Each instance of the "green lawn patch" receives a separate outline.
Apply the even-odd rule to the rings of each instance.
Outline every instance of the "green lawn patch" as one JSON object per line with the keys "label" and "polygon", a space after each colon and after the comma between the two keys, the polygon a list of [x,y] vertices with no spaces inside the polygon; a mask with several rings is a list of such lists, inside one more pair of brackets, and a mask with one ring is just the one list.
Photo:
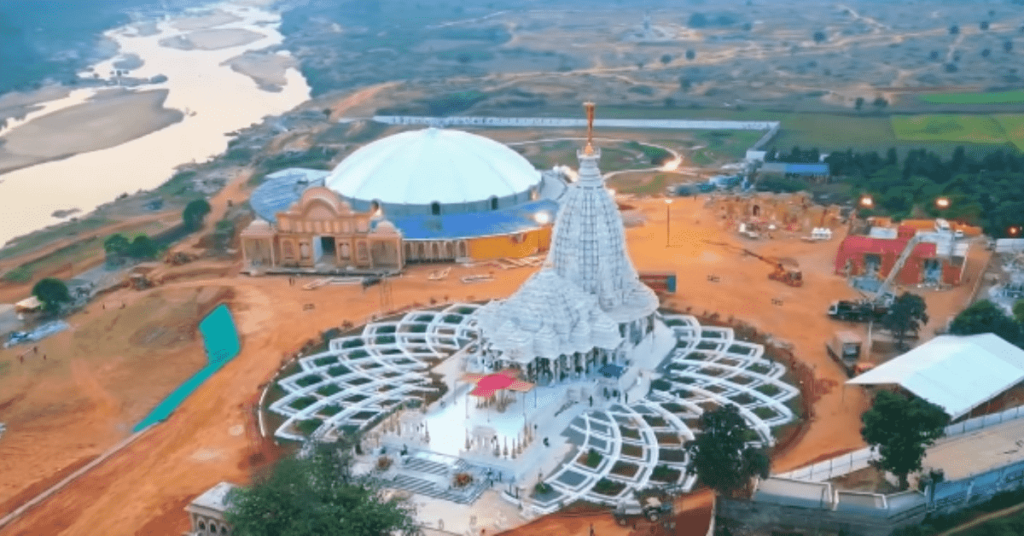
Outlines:
{"label": "green lawn patch", "polygon": [[996,114],[991,117],[1000,125],[1003,130],[1007,140],[1015,145],[1018,150],[1024,151],[1024,114]]}
{"label": "green lawn patch", "polygon": [[781,389],[777,386],[773,384],[763,384],[756,387],[755,390],[759,392],[768,396],[773,396],[781,392]]}
{"label": "green lawn patch", "polygon": [[1007,141],[1006,133],[1001,125],[993,117],[986,115],[930,114],[931,115],[891,116],[892,127],[898,139],[902,141],[947,142],[958,142],[988,144],[1001,144]]}
{"label": "green lawn patch", "polygon": [[317,389],[317,393],[323,396],[330,396],[335,394],[341,392],[342,389],[335,384],[329,384]]}
{"label": "green lawn patch", "polygon": [[925,102],[935,104],[1003,104],[1024,103],[1024,90],[1014,90],[1010,91],[972,93],[937,93],[921,95],[920,99]]}

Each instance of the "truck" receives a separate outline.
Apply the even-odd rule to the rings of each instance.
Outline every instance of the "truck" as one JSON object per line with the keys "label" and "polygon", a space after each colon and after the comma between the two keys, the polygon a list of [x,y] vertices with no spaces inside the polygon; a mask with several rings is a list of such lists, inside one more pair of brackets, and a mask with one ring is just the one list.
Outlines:
{"label": "truck", "polygon": [[667,517],[673,515],[673,503],[670,501],[662,502],[662,500],[656,497],[646,497],[641,502],[623,501],[618,504],[613,512],[616,522],[621,526],[626,526],[631,518],[642,516],[651,522],[656,522],[663,517]]}
{"label": "truck", "polygon": [[827,313],[829,317],[837,320],[857,322],[879,321],[888,311],[888,306],[883,302],[877,302],[870,300],[853,301],[845,300],[840,300],[832,303],[829,308]]}
{"label": "truck", "polygon": [[870,364],[861,362],[862,347],[863,343],[862,339],[858,334],[848,331],[838,331],[833,336],[826,344],[826,349],[831,358],[839,363],[844,369],[850,378],[872,367]]}

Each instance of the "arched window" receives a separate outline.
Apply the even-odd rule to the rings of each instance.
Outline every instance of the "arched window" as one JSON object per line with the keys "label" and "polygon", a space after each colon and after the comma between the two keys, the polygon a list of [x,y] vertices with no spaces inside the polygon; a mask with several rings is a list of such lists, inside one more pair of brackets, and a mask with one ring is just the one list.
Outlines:
{"label": "arched window", "polygon": [[437,202],[432,202],[431,205],[431,211],[432,215],[437,216],[441,215],[441,207],[439,203]]}
{"label": "arched window", "polygon": [[198,529],[201,531],[205,531],[206,529],[206,525],[204,521],[200,520],[198,524]]}
{"label": "arched window", "polygon": [[221,535],[228,535],[228,530],[226,526],[221,526],[221,530],[220,531]]}
{"label": "arched window", "polygon": [[490,209],[493,210],[497,210],[498,208],[498,198],[495,196],[491,196],[489,202],[490,200]]}

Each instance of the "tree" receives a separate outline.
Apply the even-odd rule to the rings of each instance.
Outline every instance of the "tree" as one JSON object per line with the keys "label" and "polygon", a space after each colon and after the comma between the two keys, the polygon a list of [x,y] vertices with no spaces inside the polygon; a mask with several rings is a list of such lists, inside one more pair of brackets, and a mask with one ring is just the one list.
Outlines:
{"label": "tree", "polygon": [[895,147],[890,147],[886,154],[886,165],[893,166],[898,165],[898,155],[897,151]]}
{"label": "tree", "polygon": [[862,97],[857,97],[855,101],[855,108],[856,110],[860,110],[863,106],[865,99]]}
{"label": "tree", "polygon": [[883,97],[879,96],[873,101],[873,105],[878,108],[881,109],[887,106],[888,104],[887,100]]}
{"label": "tree", "polygon": [[822,31],[818,31],[814,32],[813,37],[814,41],[819,44],[825,41],[827,37],[825,33]]}
{"label": "tree", "polygon": [[32,295],[36,297],[43,305],[45,311],[55,313],[59,310],[62,304],[71,301],[70,293],[65,283],[59,279],[53,278],[44,278],[36,283],[32,290]]}
{"label": "tree", "polygon": [[664,65],[666,65],[671,62],[672,58],[673,57],[669,54],[663,54],[660,59],[661,63]]}
{"label": "tree", "polygon": [[938,50],[932,50],[930,53],[930,59],[934,60],[938,59],[940,54]]}
{"label": "tree", "polygon": [[991,53],[991,50],[987,48],[986,48],[981,51],[982,58],[983,57],[989,57]]}
{"label": "tree", "polygon": [[130,244],[129,240],[121,234],[117,233],[109,236],[104,242],[104,247],[106,258],[108,262],[118,262],[128,255]]}
{"label": "tree", "polygon": [[197,230],[202,227],[204,218],[210,213],[211,208],[208,202],[203,199],[198,199],[189,203],[185,208],[182,214],[183,222],[187,228],[193,231]]}
{"label": "tree", "polygon": [[1013,42],[1008,40],[1004,41],[1003,45],[1004,51],[1008,53],[1012,51],[1013,47]]}
{"label": "tree", "polygon": [[402,499],[383,500],[379,486],[369,477],[359,477],[351,474],[351,439],[338,444],[314,444],[305,458],[285,458],[278,462],[269,473],[258,475],[252,487],[235,489],[229,496],[229,507],[224,517],[234,528],[233,534],[237,536],[267,536],[287,534],[293,536],[340,534],[355,536],[377,536],[395,534],[410,536],[418,533],[411,506]]}
{"label": "tree", "polygon": [[916,333],[922,326],[928,322],[928,317],[926,313],[926,303],[922,297],[908,292],[905,292],[894,300],[892,305],[881,321],[882,326],[893,334],[896,339],[897,347],[902,350],[905,346],[904,344],[907,333],[911,332]]}
{"label": "tree", "polygon": [[1013,314],[1016,321],[1024,327],[1024,299],[1015,302],[1013,309]]}
{"label": "tree", "polygon": [[767,478],[770,473],[770,460],[763,448],[746,446],[746,437],[751,434],[750,427],[740,414],[737,406],[729,404],[703,414],[700,418],[700,430],[695,439],[686,443],[685,448],[691,457],[687,470],[688,474],[696,474],[700,482],[714,489],[722,495],[729,496],[738,490],[746,488],[753,476]]}
{"label": "tree", "polygon": [[1007,341],[1017,345],[1020,341],[1021,326],[1001,308],[989,300],[981,300],[971,305],[956,316],[950,326],[949,333],[956,335],[968,335],[988,333],[993,333]]}
{"label": "tree", "polygon": [[951,35],[955,35],[959,34],[959,28],[957,25],[953,25],[949,27],[949,34]]}
{"label": "tree", "polygon": [[692,49],[688,49],[685,54],[686,59],[691,61],[695,59],[695,51]]}
{"label": "tree", "polygon": [[987,21],[983,21],[979,24],[979,28],[984,31],[989,29],[989,22]]}
{"label": "tree", "polygon": [[140,234],[133,239],[127,251],[129,256],[136,259],[152,259],[157,255],[158,247],[148,235],[144,234]]}
{"label": "tree", "polygon": [[948,425],[950,418],[941,407],[916,397],[909,398],[899,394],[883,390],[876,394],[872,407],[862,415],[863,426],[861,430],[862,437],[881,457],[876,463],[878,468],[892,473],[898,477],[901,490],[908,488],[907,475],[913,471],[920,470],[926,448],[931,445],[944,434],[944,427]]}
{"label": "tree", "polygon": [[707,26],[709,22],[706,16],[702,13],[697,12],[691,15],[690,20],[689,18],[688,26],[692,28],[702,28]]}

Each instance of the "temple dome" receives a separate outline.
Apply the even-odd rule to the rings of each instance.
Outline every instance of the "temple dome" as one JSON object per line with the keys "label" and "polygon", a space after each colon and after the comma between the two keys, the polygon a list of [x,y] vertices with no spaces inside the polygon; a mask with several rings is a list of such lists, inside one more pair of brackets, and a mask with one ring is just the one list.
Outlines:
{"label": "temple dome", "polygon": [[429,128],[421,130],[404,132],[375,141],[361,148],[342,161],[325,180],[325,186],[348,199],[394,205],[464,204],[522,195],[540,184],[542,175],[524,158],[514,150],[494,140],[462,131]]}

